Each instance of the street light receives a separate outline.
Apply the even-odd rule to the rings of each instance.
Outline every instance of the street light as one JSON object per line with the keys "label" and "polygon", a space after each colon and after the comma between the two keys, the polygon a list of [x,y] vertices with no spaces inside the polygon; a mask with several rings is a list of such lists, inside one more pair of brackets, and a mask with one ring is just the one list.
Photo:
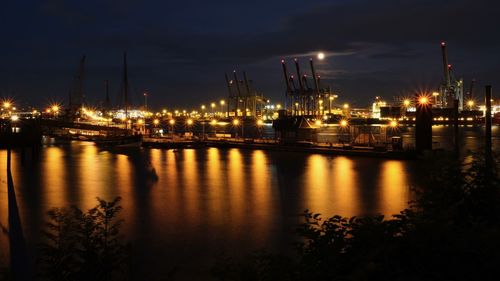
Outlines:
{"label": "street light", "polygon": [[175,120],[174,119],[170,119],[169,122],[170,126],[171,124],[171,128],[172,138],[173,136],[174,132],[174,128]]}
{"label": "street light", "polygon": [[262,127],[264,123],[262,119],[258,119],[256,123],[257,125],[259,136],[259,138],[262,138]]}
{"label": "street light", "polygon": [[193,120],[191,119],[187,119],[186,122],[186,131],[190,132],[190,127],[193,123]]}
{"label": "street light", "polygon": [[418,99],[419,104],[422,106],[426,106],[429,102],[429,98],[426,96],[420,96]]}
{"label": "street light", "polygon": [[54,118],[57,117],[59,110],[60,109],[58,105],[53,105],[52,104],[51,109],[54,114]]}
{"label": "street light", "polygon": [[468,107],[469,105],[469,109],[471,112],[473,108],[475,104],[476,103],[472,100],[469,100],[467,103]]}
{"label": "street light", "polygon": [[214,113],[214,109],[216,105],[213,101],[211,104],[212,115]]}
{"label": "street light", "polygon": [[[348,130],[348,125],[349,125],[347,120],[346,119],[342,119],[340,122],[340,124],[342,131],[343,132]],[[348,132],[348,143],[350,140],[350,129]],[[343,138],[342,140],[342,145],[343,143]],[[343,134],[342,132],[341,137]]]}
{"label": "street light", "polygon": [[225,103],[225,100],[221,100],[220,102],[221,110],[221,115],[224,116],[225,116],[224,112],[223,107]]}
{"label": "street light", "polygon": [[[240,121],[237,119],[233,119],[233,124],[236,128],[237,127],[240,125]],[[242,139],[244,137],[243,132],[243,124],[241,124],[241,135]],[[237,137],[237,132],[236,134],[236,139]]]}
{"label": "street light", "polygon": [[214,119],[209,123],[213,126],[214,130],[214,135],[217,136],[216,131],[217,120]]}

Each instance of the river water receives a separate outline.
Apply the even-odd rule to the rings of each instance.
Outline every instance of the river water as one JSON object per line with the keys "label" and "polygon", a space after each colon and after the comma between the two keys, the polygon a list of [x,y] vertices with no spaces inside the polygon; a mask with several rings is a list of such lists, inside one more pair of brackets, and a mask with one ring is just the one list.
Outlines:
{"label": "river water", "polygon": [[[74,205],[84,209],[94,207],[97,196],[107,200],[121,196],[123,209],[121,215],[125,221],[123,232],[132,245],[135,280],[161,280],[174,267],[179,267],[178,280],[193,280],[206,279],[210,267],[216,258],[227,255],[244,255],[261,248],[267,248],[276,251],[285,250],[294,238],[293,229],[300,221],[300,214],[307,208],[326,217],[336,214],[347,216],[371,214],[392,215],[403,209],[412,198],[411,186],[417,186],[424,170],[416,161],[389,160],[357,157],[331,156],[312,154],[217,148],[173,150],[149,149],[133,149],[117,151],[101,150],[92,143],[86,142],[54,143],[49,141],[44,146],[38,160],[34,160],[28,155],[22,164],[20,151],[13,151],[12,171],[21,221],[30,256],[36,256],[36,244],[50,208]],[[7,227],[6,151],[0,151],[0,224]],[[481,128],[462,128],[463,150],[478,150],[482,145]],[[0,267],[8,266],[9,252],[7,235],[0,234]],[[436,142],[445,145],[451,140],[451,127],[436,127],[434,133]],[[494,150],[500,150],[500,134],[498,127],[494,127]]]}

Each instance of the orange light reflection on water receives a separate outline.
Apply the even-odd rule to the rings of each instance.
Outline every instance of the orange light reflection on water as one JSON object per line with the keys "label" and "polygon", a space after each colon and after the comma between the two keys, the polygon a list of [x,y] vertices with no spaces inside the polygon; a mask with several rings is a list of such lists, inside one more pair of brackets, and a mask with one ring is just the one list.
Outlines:
{"label": "orange light reflection on water", "polygon": [[382,175],[379,184],[380,194],[378,202],[379,208],[379,212],[388,216],[397,213],[406,208],[409,200],[409,186],[406,172],[402,161],[392,160],[388,160],[383,163],[381,171]]}
{"label": "orange light reflection on water", "polygon": [[336,157],[332,159],[321,155],[312,155],[308,157],[306,168],[306,174],[304,178],[305,207],[313,212],[321,212],[324,218],[334,215],[349,216],[356,215],[359,211],[357,178],[357,173],[353,166],[353,161],[346,157]]}
{"label": "orange light reflection on water", "polygon": [[42,201],[43,203],[51,208],[56,207],[63,207],[68,205],[66,201],[67,195],[66,162],[63,150],[57,147],[47,147],[45,153],[44,152],[45,159],[41,160],[44,162],[42,174],[42,187],[46,191],[42,193],[45,197]]}

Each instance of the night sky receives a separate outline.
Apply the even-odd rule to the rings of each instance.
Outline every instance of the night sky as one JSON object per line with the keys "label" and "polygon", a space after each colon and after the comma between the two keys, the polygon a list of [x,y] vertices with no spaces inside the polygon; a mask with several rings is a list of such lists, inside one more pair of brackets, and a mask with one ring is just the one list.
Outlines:
{"label": "night sky", "polygon": [[227,1],[223,0],[203,1],[186,0],[182,1],[96,0],[79,1],[49,0],[3,1],[0,13],[0,27],[2,38],[0,45],[0,96],[13,98],[20,104],[45,105],[52,101],[66,102],[81,55],[87,55],[85,90],[88,102],[97,103],[104,98],[103,80],[109,79],[111,98],[116,101],[120,95],[123,51],[127,50],[129,61],[129,77],[135,104],[142,103],[141,93],[146,90],[150,93],[149,104],[158,108],[180,107],[197,108],[204,103],[227,96],[224,72],[245,71],[258,89],[271,99],[283,101],[285,87],[282,76],[280,58],[286,58],[292,71],[292,59],[297,56],[303,63],[302,69],[309,71],[307,60],[321,50],[327,54],[326,60],[316,63],[324,84],[331,85],[342,101],[346,100],[358,106],[368,105],[377,94],[391,101],[394,95],[407,95],[419,89],[432,90],[439,85],[442,75],[440,43],[443,39],[448,42],[450,62],[457,77],[463,77],[467,88],[472,78],[478,79],[478,89],[482,94],[484,83],[500,89],[500,2],[484,0],[467,1],[463,0],[452,1],[424,0],[420,1],[348,0]]}

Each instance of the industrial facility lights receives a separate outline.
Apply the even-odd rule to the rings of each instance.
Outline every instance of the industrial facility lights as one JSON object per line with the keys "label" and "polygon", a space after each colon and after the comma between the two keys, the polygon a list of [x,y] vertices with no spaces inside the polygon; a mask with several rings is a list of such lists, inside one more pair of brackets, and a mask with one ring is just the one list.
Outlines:
{"label": "industrial facility lights", "polygon": [[427,105],[429,102],[429,98],[426,96],[422,96],[418,98],[418,101],[420,105]]}
{"label": "industrial facility lights", "polygon": [[153,122],[154,125],[157,125],[161,122],[157,119],[154,119]]}
{"label": "industrial facility lights", "polygon": [[343,106],[344,109],[348,109],[349,108],[349,104],[345,103]]}
{"label": "industrial facility lights", "polygon": [[175,120],[174,119],[170,119],[169,122],[170,125],[174,125],[175,124]]}
{"label": "industrial facility lights", "polygon": [[395,120],[391,120],[389,124],[392,128],[396,128],[398,126],[398,122]]}
{"label": "industrial facility lights", "polygon": [[239,124],[239,120],[238,119],[234,119],[233,121],[233,125],[238,126]]}
{"label": "industrial facility lights", "polygon": [[12,102],[6,101],[4,102],[3,103],[3,108],[7,109],[11,107],[12,104],[10,103]]}
{"label": "industrial facility lights", "polygon": [[263,124],[263,120],[259,119],[257,121],[257,126],[262,126]]}
{"label": "industrial facility lights", "polygon": [[214,119],[211,121],[211,125],[215,126],[217,124],[217,120]]}
{"label": "industrial facility lights", "polygon": [[408,99],[406,99],[403,101],[403,105],[406,107],[409,107],[411,103],[412,102]]}
{"label": "industrial facility lights", "polygon": [[193,120],[192,119],[188,119],[187,121],[187,125],[192,125],[193,124]]}
{"label": "industrial facility lights", "polygon": [[347,120],[341,120],[340,122],[340,126],[343,127],[349,126],[348,125],[348,124]]}
{"label": "industrial facility lights", "polygon": [[475,104],[475,102],[473,100],[469,100],[467,103],[467,104],[469,108],[469,110],[472,110]]}

